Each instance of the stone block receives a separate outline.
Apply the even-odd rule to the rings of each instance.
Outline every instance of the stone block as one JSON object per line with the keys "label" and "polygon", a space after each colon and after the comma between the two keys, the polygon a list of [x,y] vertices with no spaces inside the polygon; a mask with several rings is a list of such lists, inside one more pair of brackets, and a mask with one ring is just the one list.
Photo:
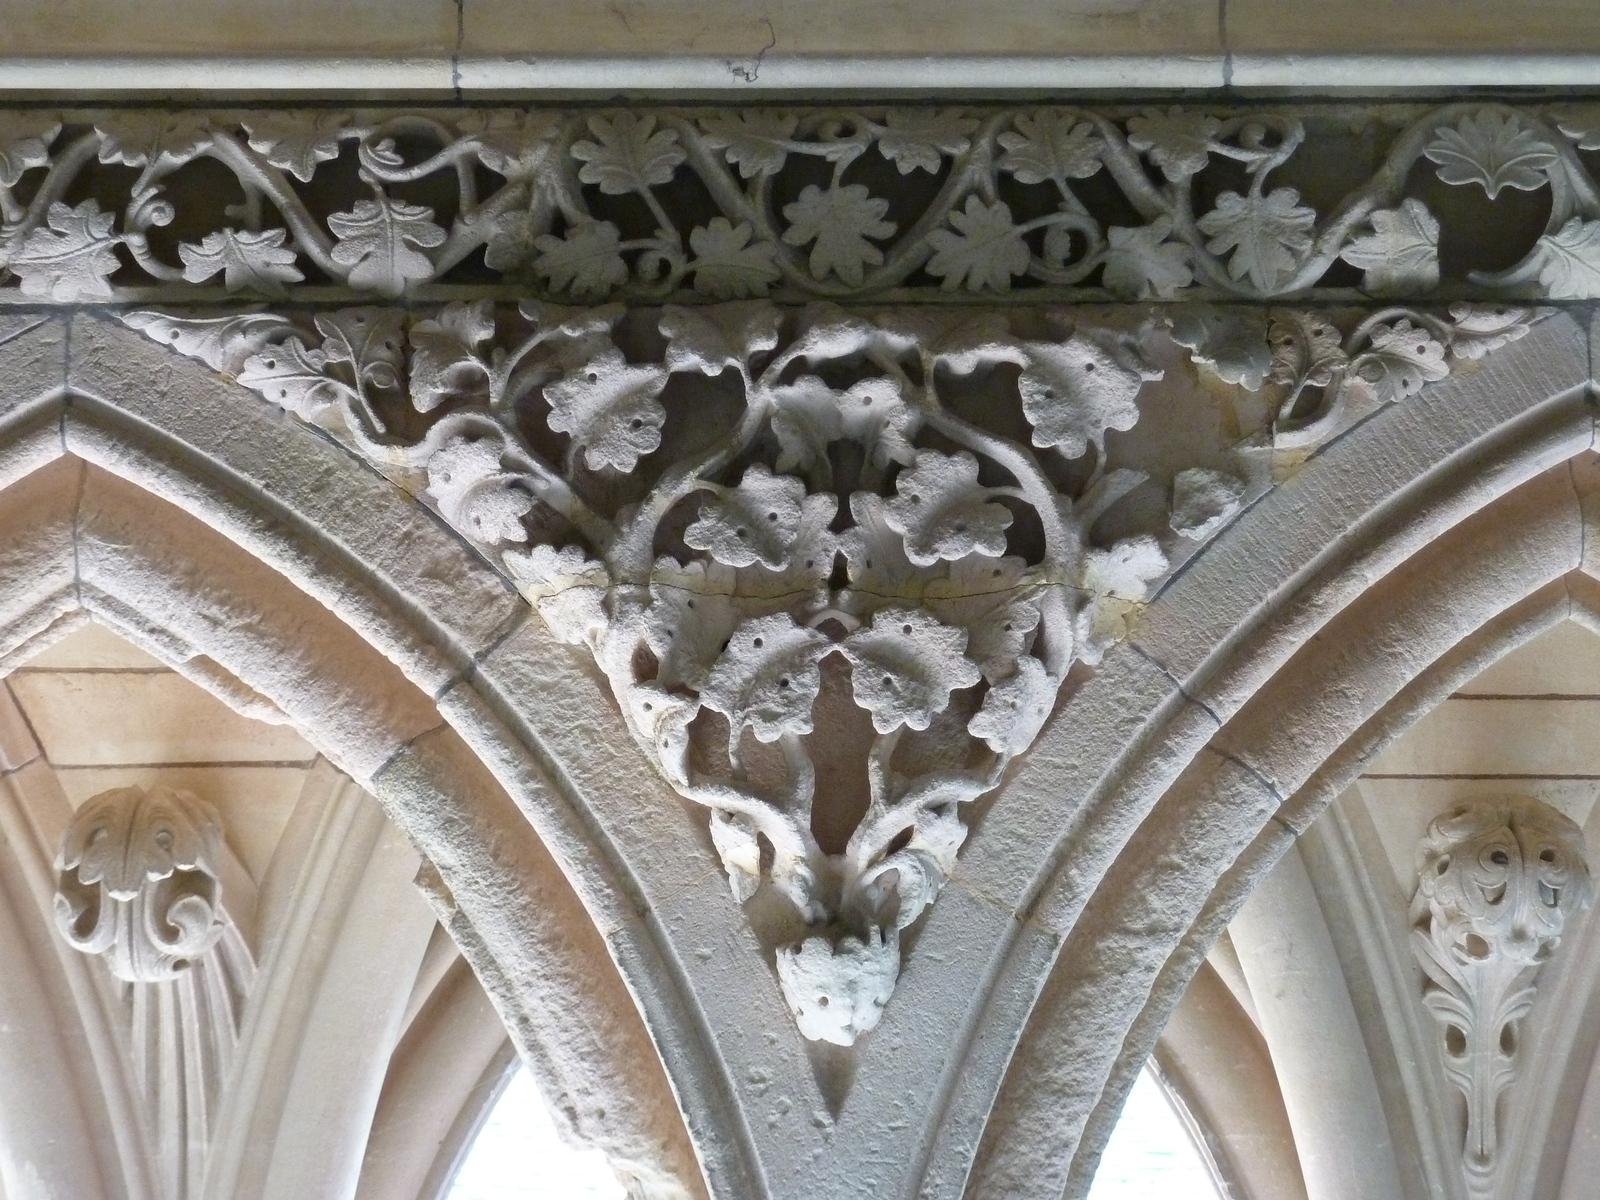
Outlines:
{"label": "stone block", "polygon": [[65,438],[73,452],[145,486],[232,538],[327,604],[404,669],[419,686],[435,693],[524,613],[525,606],[500,576],[408,495],[346,451],[211,371],[120,325],[89,316],[76,318],[70,374],[73,391],[88,394],[69,408]]}
{"label": "stone block", "polygon": [[84,604],[103,610],[113,625],[149,625],[181,639],[277,705],[323,752],[360,780],[366,778],[412,738],[441,720],[431,700],[408,682],[400,670],[327,609],[225,537],[134,484],[93,469],[87,473],[79,511],[78,559]]}
{"label": "stone block", "polygon": [[13,675],[10,684],[53,764],[61,766],[100,766],[126,762],[141,763],[262,762],[308,764],[317,753],[292,727],[260,724],[236,713],[208,694],[175,673],[81,672],[22,671]]}

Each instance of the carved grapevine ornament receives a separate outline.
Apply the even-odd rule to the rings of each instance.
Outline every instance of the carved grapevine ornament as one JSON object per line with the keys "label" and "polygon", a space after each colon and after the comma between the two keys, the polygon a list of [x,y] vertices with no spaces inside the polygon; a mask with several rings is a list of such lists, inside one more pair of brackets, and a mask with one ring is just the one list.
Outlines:
{"label": "carved grapevine ornament", "polygon": [[[448,289],[496,284],[558,302],[891,298],[950,294],[1124,301],[1340,295],[1354,267],[1368,296],[1453,301],[1468,292],[1510,298],[1588,299],[1600,295],[1600,189],[1583,154],[1594,149],[1594,119],[1583,107],[1472,103],[1389,106],[1356,113],[1367,149],[1352,148],[1349,109],[1002,107],[706,110],[668,107],[624,110],[15,111],[0,121],[0,287],[56,303],[156,294],[169,297],[278,296],[318,288],[317,295],[449,298]],[[1516,192],[1548,192],[1550,214],[1542,229],[1509,222],[1499,240],[1521,247],[1509,269],[1440,271],[1441,216],[1408,189],[1427,172],[1446,187],[1479,190],[1493,204]],[[1314,203],[1279,175],[1321,145],[1326,163],[1346,164],[1338,198]],[[216,187],[215,170],[232,175],[232,187]],[[317,195],[349,197],[320,208]]]}
{"label": "carved grapevine ornament", "polygon": [[1412,903],[1412,948],[1427,980],[1423,1001],[1440,1026],[1444,1074],[1466,1099],[1467,1125],[1461,1159],[1469,1192],[1473,1197],[1491,1197],[1499,1164],[1499,1099],[1513,1082],[1521,1064],[1520,1023],[1532,1007],[1538,970],[1557,951],[1566,922],[1593,901],[1582,830],[1566,816],[1537,800],[1517,799],[1467,805],[1434,820],[1417,852],[1419,884]]}
{"label": "carved grapevine ornament", "polygon": [[[1108,466],[1109,439],[1136,429],[1147,389],[1176,361],[1261,398],[1264,448],[1300,456],[1376,406],[1399,402],[1525,332],[1537,313],[1464,300],[1438,259],[1443,220],[1403,188],[1413,165],[1487,197],[1549,187],[1552,218],[1511,271],[1465,279],[1473,294],[1600,295],[1600,205],[1576,150],[1592,135],[1581,113],[1476,103],[1391,110],[1372,173],[1326,210],[1273,174],[1333,126],[1314,111],[982,107],[746,110],[14,113],[0,123],[0,282],[30,304],[149,298],[228,302],[204,317],[123,310],[122,319],[340,439],[445,518],[514,582],[558,638],[593,653],[634,736],[672,787],[709,812],[709,833],[807,1036],[847,1044],[876,1025],[899,971],[901,935],[937,898],[966,836],[961,807],[991,793],[1049,720],[1069,671],[1122,637],[1170,560],[1225,527],[1256,485],[1214,465],[1167,469],[1160,494],[1140,468]],[[1091,536],[1097,522],[1139,488],[1165,496],[1157,531]],[[243,200],[205,209],[187,171],[231,171]],[[1359,276],[1366,293],[1440,300],[1353,311],[1344,284]],[[1116,308],[1019,306],[1058,297],[1139,302]],[[1338,304],[1254,303],[1323,288]],[[317,302],[271,312],[238,303],[251,296]]]}
{"label": "carved grapevine ornament", "polygon": [[[1305,446],[1335,430],[1352,393],[1364,404],[1399,402],[1464,358],[1527,332],[1527,313],[1457,306],[1447,319],[1421,310],[1385,310],[1344,333],[1327,318],[1300,310],[1125,311],[1115,326],[1066,310],[1021,334],[1007,311],[947,308],[850,311],[828,304],[784,309],[764,301],[659,308],[499,306],[485,299],[418,313],[370,306],[292,315],[253,311],[205,318],[130,311],[122,319],[335,435],[413,493],[419,493],[514,582],[559,639],[593,653],[636,740],[675,790],[704,809],[731,888],[775,953],[783,989],[805,1036],[848,1044],[877,1024],[899,971],[901,934],[936,900],[967,834],[960,807],[990,793],[1043,729],[1073,664],[1095,665],[1170,566],[1166,549],[1148,532],[1095,542],[1092,526],[1148,477],[1132,467],[1107,468],[1106,438],[1139,422],[1141,388],[1164,377],[1150,351],[1168,333],[1204,368],[1270,389],[1284,407],[1274,437]],[[1243,479],[1194,467],[1173,476],[1166,523],[1173,538],[1196,543],[1220,530],[1245,500]],[[658,174],[669,144],[634,124],[622,161]],[[614,161],[599,140],[593,162]]]}

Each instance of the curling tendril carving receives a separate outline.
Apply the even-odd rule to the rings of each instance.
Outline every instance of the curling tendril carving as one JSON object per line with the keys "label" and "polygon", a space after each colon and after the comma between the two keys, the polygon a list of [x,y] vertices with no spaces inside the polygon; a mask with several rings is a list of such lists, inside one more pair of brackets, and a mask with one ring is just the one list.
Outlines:
{"label": "curling tendril carving", "polygon": [[[1141,389],[1164,374],[1151,355],[1187,347],[1207,370],[1283,397],[1282,430],[1307,440],[1332,428],[1353,391],[1372,404],[1401,400],[1463,359],[1526,333],[1528,313],[1457,305],[1448,317],[1396,308],[1343,334],[1307,312],[893,308],[867,315],[828,304],[786,309],[764,301],[653,309],[498,306],[485,299],[422,313],[380,308],[194,317],[131,311],[121,319],[332,433],[435,508],[516,584],[558,638],[593,653],[635,738],[678,794],[703,807],[732,891],[777,955],[779,980],[806,1036],[848,1045],[877,1023],[900,969],[900,934],[926,911],[950,875],[967,832],[961,808],[989,794],[1040,733],[1074,664],[1092,665],[1122,635],[1177,545],[1206,539],[1240,509],[1246,481],[1212,468],[1177,472],[1159,530],[1092,537],[1097,522],[1148,480],[1140,469],[1107,466],[1106,438],[1139,422]],[[1389,336],[1405,339],[1413,359],[1372,350]]]}
{"label": "curling tendril carving", "polygon": [[[1357,275],[1366,296],[1586,299],[1600,294],[1600,190],[1585,154],[1600,143],[1600,105],[1511,105],[1476,101],[1443,106],[1235,108],[905,107],[600,110],[90,111],[0,113],[0,279],[27,301],[90,301],[137,296],[398,296],[431,289],[491,286],[561,301],[778,298],[832,300],[1043,293],[1077,301],[1303,297],[1314,288],[1348,296]],[[1508,221],[1504,239],[1524,247],[1516,264],[1496,272],[1440,261],[1453,208],[1413,181],[1420,176],[1495,199],[1521,191],[1549,191],[1551,212],[1542,230]],[[1285,181],[1315,149],[1349,169],[1321,208]],[[312,184],[349,207],[318,206]]]}

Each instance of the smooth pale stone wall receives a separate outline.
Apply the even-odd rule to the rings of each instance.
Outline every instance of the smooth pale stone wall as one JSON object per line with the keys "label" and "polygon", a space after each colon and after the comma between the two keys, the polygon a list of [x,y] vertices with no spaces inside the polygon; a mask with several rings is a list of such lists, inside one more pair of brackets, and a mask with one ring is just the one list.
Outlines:
{"label": "smooth pale stone wall", "polygon": [[1402,1194],[1398,1169],[1371,1065],[1328,927],[1298,849],[1291,849],[1255,891],[1229,929],[1256,1004],[1294,1134],[1309,1200],[1392,1200]]}
{"label": "smooth pale stone wall", "polygon": [[1584,0],[1012,0],[985,5],[959,0],[796,0],[781,5],[745,0],[416,0],[351,0],[330,20],[325,6],[305,0],[171,0],[130,12],[114,0],[17,0],[8,6],[0,63],[0,89],[15,91],[315,90],[474,93],[515,90],[553,92],[817,90],[1031,90],[1263,87],[1306,91],[1344,88],[1597,83],[1600,74],[1600,5]]}

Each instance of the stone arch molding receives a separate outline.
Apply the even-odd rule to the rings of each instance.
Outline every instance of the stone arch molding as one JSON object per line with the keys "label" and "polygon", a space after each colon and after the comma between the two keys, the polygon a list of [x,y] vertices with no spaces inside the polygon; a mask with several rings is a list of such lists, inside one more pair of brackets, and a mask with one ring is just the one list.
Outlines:
{"label": "stone arch molding", "polygon": [[[1078,527],[1080,561],[1028,586],[1060,589],[1071,650],[1056,664],[1025,646],[1012,651],[1011,672],[982,680],[991,695],[1030,669],[1016,665],[1031,656],[1051,675],[1051,693],[1027,738],[972,798],[972,835],[963,853],[939,861],[936,852],[907,840],[884,856],[915,849],[933,859],[943,891],[907,936],[915,945],[893,974],[901,976],[875,1030],[847,1051],[829,1049],[828,1039],[801,1039],[767,954],[792,944],[756,911],[748,922],[728,898],[729,876],[737,889],[740,847],[706,832],[702,819],[679,803],[621,736],[620,707],[605,692],[616,680],[601,656],[606,683],[595,677],[577,653],[556,644],[543,620],[530,617],[504,580],[403,494],[406,486],[429,497],[432,509],[478,549],[497,551],[502,564],[529,537],[485,539],[480,533],[526,497],[557,495],[558,478],[540,478],[535,447],[499,422],[491,470],[480,470],[494,410],[491,396],[469,420],[445,423],[470,405],[445,406],[445,416],[410,443],[428,449],[420,458],[409,457],[401,437],[375,438],[390,427],[378,393],[387,387],[416,399],[420,332],[457,358],[440,362],[438,378],[460,388],[462,378],[492,377],[500,316],[491,307],[462,305],[406,318],[369,310],[360,315],[365,341],[351,336],[352,314],[234,314],[218,319],[142,313],[121,318],[207,364],[187,362],[107,318],[86,312],[65,318],[22,318],[4,347],[18,389],[6,415],[5,478],[21,489],[46,476],[63,452],[94,465],[90,477],[116,475],[193,512],[328,608],[413,689],[349,688],[332,696],[311,686],[307,652],[287,636],[272,647],[300,664],[299,676],[267,678],[249,655],[229,651],[178,603],[141,617],[106,574],[91,583],[79,543],[79,568],[56,590],[36,586],[19,622],[32,633],[46,629],[83,598],[104,590],[107,619],[150,630],[195,629],[190,642],[224,669],[316,729],[326,722],[328,740],[354,756],[371,728],[349,729],[349,699],[418,694],[433,723],[392,737],[374,757],[342,759],[384,799],[439,872],[435,894],[528,1055],[554,1057],[548,1071],[578,1070],[578,1060],[618,1064],[600,1045],[638,1019],[611,1006],[603,1022],[572,1011],[572,999],[540,967],[551,935],[536,941],[524,887],[484,875],[498,861],[487,847],[506,810],[464,813],[452,783],[470,779],[473,794],[511,795],[600,929],[651,1031],[713,1193],[732,1195],[814,1194],[820,1173],[855,1177],[867,1162],[906,1193],[1012,1195],[1026,1172],[1028,1191],[1067,1185],[1073,1161],[1091,1162],[1096,1133],[1081,1141],[1077,1134],[1116,1101],[1142,1025],[1157,1024],[1183,976],[1182,957],[1206,938],[1202,921],[1185,944],[1178,929],[1159,986],[1117,990],[1092,979],[1067,1006],[1056,1002],[1089,958],[1061,951],[1074,935],[1099,954],[1116,950],[1115,928],[1097,924],[1149,855],[1136,837],[1156,834],[1138,821],[1187,764],[1209,763],[1203,748],[1216,726],[1314,634],[1326,613],[1350,604],[1370,580],[1394,574],[1415,545],[1548,464],[1563,460],[1593,442],[1587,423],[1580,446],[1569,428],[1554,438],[1538,423],[1554,414],[1590,421],[1577,394],[1587,383],[1586,334],[1561,314],[1534,324],[1522,313],[1462,308],[1428,326],[1434,345],[1463,347],[1448,360],[1468,367],[1444,384],[1386,391],[1355,369],[1322,375],[1312,370],[1314,348],[1349,354],[1333,320],[1284,312],[1277,320],[1283,357],[1299,352],[1303,377],[1279,381],[1285,392],[1313,389],[1322,399],[1306,420],[1267,421],[1265,441],[1238,454],[1231,443],[1211,449],[1191,435],[1184,449],[1200,465],[1166,460],[1153,472],[1104,460],[1090,479],[1044,478],[1057,514],[1087,508],[1097,518]],[[752,358],[811,338],[816,360],[855,361],[896,337],[919,357],[928,352],[931,335],[844,313],[767,314],[776,310],[748,307],[647,315],[667,344],[658,343],[653,394],[629,375],[650,374],[650,343],[617,313],[520,314],[517,318],[584,344],[584,354],[554,365],[559,374],[603,377],[633,406],[621,425],[636,434],[674,373],[712,374],[711,363],[750,368]],[[1008,314],[1003,331],[968,314],[957,317],[979,327],[947,351],[1016,381],[1052,352],[1132,383],[1127,403],[1160,371],[1171,377],[1163,394],[1180,424],[1216,407],[1204,391],[1206,376],[1186,365],[1186,350],[1215,376],[1223,354],[1150,332],[1149,313],[1123,312],[1099,318],[1074,313],[1071,326],[1029,331],[1030,314]],[[682,1156],[681,1134],[659,1127],[661,1110],[613,1079],[605,1100],[574,1114],[579,1130],[609,1146],[623,1164],[632,1163],[642,1192],[695,1185]],[[593,569],[598,560],[584,556],[566,564],[567,576],[508,572],[542,610],[557,607],[549,626],[583,640],[595,621],[592,593],[618,586]],[[217,372],[248,383],[248,362],[297,355],[297,391],[277,396],[258,380],[255,387],[333,435],[325,440],[247,395]],[[1378,530],[1409,513],[1422,515],[1389,541],[1391,560],[1340,561],[1341,547],[1355,546],[1366,525]],[[1003,508],[1010,519],[989,518],[1003,532],[1016,517],[1005,505],[1007,484],[963,478],[955,509]],[[719,484],[715,494],[737,513],[742,491],[755,491],[786,472],[752,461],[734,484]],[[1206,867],[1185,883],[1203,903],[1238,852],[1221,844],[1207,849]],[[1111,503],[1126,496],[1131,509],[1164,513],[1166,542],[1119,525]],[[719,563],[714,546],[739,527],[736,519],[718,524],[701,516],[702,532],[681,531],[683,544]],[[840,396],[875,402],[861,381],[818,372],[823,417]],[[1080,666],[1059,705],[1055,688],[1095,641],[1094,656],[1104,655],[1086,683]],[[1058,1068],[1071,1060],[1078,1091],[1048,1081],[1041,1092],[1028,1076]],[[1196,317],[1218,337],[1248,316],[1209,309]],[[1231,691],[1215,695],[1194,684],[1227,674],[1217,665],[1240,661]],[[1164,630],[1197,659],[1190,665],[1139,633]],[[1047,1036],[1068,1014],[1081,1040],[1065,1052]],[[885,521],[913,568],[911,520]],[[1280,484],[1270,469],[1307,452],[1314,450],[1307,465]],[[1119,772],[1144,790],[1138,803],[1114,801]],[[163,573],[135,557],[116,566],[133,578],[157,578]],[[562,1059],[550,1046],[577,1029],[583,1051]],[[968,547],[946,558],[933,553],[922,551],[936,565],[971,557],[1006,560]],[[789,502],[803,516],[808,498],[826,490],[807,481]],[[1391,473],[1387,480],[1351,468],[1375,455]],[[1057,961],[1044,1003],[1023,1032],[1035,995]],[[336,441],[390,473],[402,488],[378,478]],[[436,454],[455,449],[451,478],[437,478]],[[742,350],[706,349],[711,336],[745,339]],[[1257,566],[1265,559],[1277,577],[1239,571],[1238,554]],[[1145,395],[1125,424],[1148,421],[1155,407]],[[1146,608],[1143,586],[1165,576],[1170,580]],[[676,337],[677,370],[669,368],[675,340],[669,319],[700,340]],[[961,461],[959,449],[933,451],[927,462]],[[978,1141],[997,1092],[1000,1100],[986,1143]],[[1155,475],[1158,504],[1135,494]],[[1026,1049],[1001,1083],[1019,1034]],[[613,365],[622,383],[592,367],[603,358]],[[1158,898],[1172,881],[1137,885]],[[640,797],[650,797],[648,828],[639,819]],[[884,506],[911,493],[882,488]],[[981,717],[984,701],[976,696],[966,725]],[[902,477],[923,466],[916,446]],[[661,740],[646,736],[643,744],[661,760]],[[485,839],[476,843],[462,834],[463,819]],[[1082,407],[1082,388],[1065,407],[1070,416]],[[1092,816],[1092,805],[1108,803],[1113,817]],[[1009,770],[998,799],[985,794]],[[763,854],[748,875],[772,870]],[[1225,761],[1255,778],[1236,753]],[[222,627],[250,627],[237,612]],[[1247,652],[1266,629],[1266,650]],[[1139,448],[1159,462],[1160,443]],[[1084,880],[1100,881],[1090,905]],[[906,371],[905,389],[921,386],[916,374]],[[1258,830],[1272,817],[1251,809]],[[1089,530],[1103,515],[1106,524],[1095,540]],[[1374,486],[1347,493],[1352,478]],[[1211,916],[1226,909],[1226,899],[1213,901]],[[1226,528],[1198,557],[1194,550]],[[452,756],[437,747],[465,743]],[[410,355],[390,338],[409,339]],[[1048,1125],[1030,1129],[1049,1108]],[[550,1025],[552,1009],[569,1023]]]}

